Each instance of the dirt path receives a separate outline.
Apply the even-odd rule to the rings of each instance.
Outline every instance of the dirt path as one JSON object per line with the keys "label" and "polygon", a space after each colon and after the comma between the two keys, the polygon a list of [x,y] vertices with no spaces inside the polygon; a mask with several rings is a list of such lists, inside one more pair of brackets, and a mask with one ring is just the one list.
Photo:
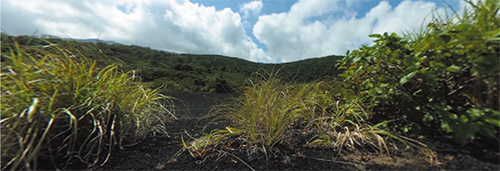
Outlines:
{"label": "dirt path", "polygon": [[[429,152],[423,152],[416,149],[402,149],[390,156],[367,153],[350,154],[341,156],[330,149],[303,147],[296,147],[292,149],[280,146],[279,151],[274,154],[263,155],[253,155],[249,156],[244,152],[235,150],[223,152],[219,151],[202,159],[190,157],[189,153],[180,151],[182,149],[181,134],[186,140],[189,136],[198,137],[205,131],[211,130],[204,127],[214,118],[208,115],[212,106],[226,102],[237,95],[218,93],[198,93],[169,93],[168,95],[177,98],[174,102],[176,115],[179,119],[169,121],[167,127],[170,136],[160,135],[150,136],[138,145],[121,150],[117,150],[106,165],[98,169],[109,170],[236,170],[350,170],[439,170],[443,169],[460,170],[499,170],[500,157],[498,153],[492,152],[484,153],[491,155],[488,162],[479,160],[473,157],[470,150],[462,150],[452,145],[430,140],[423,140],[437,153]],[[224,127],[223,122],[218,125],[213,123],[212,127]],[[435,165],[428,164],[433,161]]]}

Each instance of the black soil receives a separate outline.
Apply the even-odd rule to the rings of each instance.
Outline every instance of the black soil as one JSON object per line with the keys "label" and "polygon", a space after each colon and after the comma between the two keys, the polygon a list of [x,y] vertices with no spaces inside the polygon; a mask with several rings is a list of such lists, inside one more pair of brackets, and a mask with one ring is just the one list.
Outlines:
{"label": "black soil", "polygon": [[[465,148],[460,148],[450,143],[446,143],[430,138],[421,137],[420,141],[428,145],[432,151],[428,151],[400,146],[399,151],[383,155],[368,151],[352,153],[344,152],[340,155],[331,149],[297,146],[291,147],[279,146],[272,152],[265,154],[261,152],[249,152],[249,149],[245,149],[228,147],[223,150],[213,150],[202,157],[193,157],[186,151],[182,151],[181,135],[186,142],[192,139],[189,137],[199,137],[214,128],[224,128],[227,123],[215,123],[211,114],[214,106],[227,102],[238,95],[219,93],[171,93],[167,95],[174,97],[175,115],[179,118],[167,121],[167,129],[170,135],[151,135],[139,144],[122,150],[116,149],[106,165],[97,169],[108,170],[253,170],[381,170],[496,170],[500,170],[500,155],[498,151],[498,142],[487,148],[479,146],[472,146]],[[210,123],[210,127],[205,127]]]}

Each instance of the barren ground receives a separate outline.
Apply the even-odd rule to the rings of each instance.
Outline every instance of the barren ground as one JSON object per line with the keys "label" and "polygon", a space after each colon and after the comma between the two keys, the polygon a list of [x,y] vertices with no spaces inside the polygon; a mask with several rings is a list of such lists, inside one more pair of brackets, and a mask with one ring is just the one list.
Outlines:
{"label": "barren ground", "polygon": [[116,150],[107,164],[99,169],[106,170],[227,170],[358,170],[472,170],[500,170],[500,156],[498,148],[499,144],[493,144],[489,147],[470,146],[465,149],[431,138],[424,138],[419,140],[427,145],[435,152],[424,152],[415,148],[406,149],[402,145],[399,151],[392,153],[391,156],[374,153],[367,150],[363,152],[340,155],[331,149],[327,149],[315,147],[292,147],[278,146],[280,150],[271,154],[255,153],[248,155],[248,150],[232,148],[222,151],[214,151],[203,158],[194,158],[186,151],[182,151],[181,134],[186,140],[188,134],[194,137],[198,137],[212,128],[223,127],[228,123],[212,123],[210,127],[205,127],[214,118],[208,114],[214,105],[221,104],[236,96],[235,94],[212,93],[197,93],[169,93],[168,95],[177,98],[174,102],[176,107],[175,113],[179,120],[168,120],[167,129],[170,135],[152,135],[137,145],[123,150]]}

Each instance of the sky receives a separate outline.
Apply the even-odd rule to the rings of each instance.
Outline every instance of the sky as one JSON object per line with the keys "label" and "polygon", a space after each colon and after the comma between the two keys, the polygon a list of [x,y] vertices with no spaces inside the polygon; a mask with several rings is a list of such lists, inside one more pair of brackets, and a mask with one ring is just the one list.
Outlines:
{"label": "sky", "polygon": [[367,35],[376,33],[393,32],[400,34],[421,30],[432,18],[432,14],[450,13],[449,6],[458,11],[464,8],[461,0],[390,0],[386,1],[372,0],[1,0],[1,32],[13,35],[51,35],[63,38],[82,39],[95,38],[130,45],[136,45],[173,52],[197,54],[215,54],[236,57],[256,62],[275,63],[288,62],[330,55],[345,55],[346,51],[356,49],[365,44],[371,45],[374,41]]}

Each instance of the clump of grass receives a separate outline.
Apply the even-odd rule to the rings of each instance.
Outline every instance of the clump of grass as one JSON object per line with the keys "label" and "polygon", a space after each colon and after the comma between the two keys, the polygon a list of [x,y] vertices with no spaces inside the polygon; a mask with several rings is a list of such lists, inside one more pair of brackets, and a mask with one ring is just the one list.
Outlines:
{"label": "clump of grass", "polygon": [[[7,55],[2,54],[6,61],[2,63],[1,86],[1,149],[2,169],[20,169],[27,170],[36,169],[40,166],[38,162],[42,159],[49,159],[52,163],[52,168],[64,168],[77,161],[82,162],[90,167],[95,167],[105,164],[111,153],[111,147],[117,145],[121,147],[132,144],[145,137],[146,133],[151,130],[164,131],[164,127],[158,122],[163,120],[165,107],[160,103],[163,98],[157,91],[143,88],[140,83],[134,82],[132,74],[119,72],[117,65],[109,65],[99,69],[96,61],[90,60],[81,54],[71,52],[58,46],[52,46],[47,48],[26,46],[20,47],[16,44],[14,49]],[[47,168],[46,163],[42,168]]]}
{"label": "clump of grass", "polygon": [[301,105],[302,95],[307,92],[301,91],[295,91],[288,88],[286,84],[282,84],[276,77],[276,75],[271,75],[266,80],[253,85],[252,87],[247,87],[242,98],[238,99],[232,106],[227,108],[229,112],[225,117],[230,120],[234,127],[241,129],[246,139],[261,146],[265,149],[269,149],[284,140],[285,132],[290,126],[290,125],[301,117]]}
{"label": "clump of grass", "polygon": [[[242,96],[233,103],[223,106],[224,115],[222,117],[230,121],[231,127],[219,130],[214,130],[205,136],[196,139],[189,144],[183,143],[184,147],[195,157],[204,157],[209,152],[219,147],[223,149],[236,141],[240,143],[240,147],[246,148],[251,152],[258,148],[265,153],[275,150],[275,147],[279,144],[295,147],[303,145],[328,147],[337,150],[340,154],[345,148],[349,151],[356,151],[360,148],[372,147],[378,152],[388,154],[391,148],[387,140],[393,138],[406,142],[402,139],[383,128],[388,122],[373,125],[369,124],[370,113],[364,110],[355,99],[345,104],[336,99],[337,97],[327,90],[325,83],[298,85],[288,85],[276,79],[276,74],[270,74],[270,76],[246,89]],[[301,139],[310,139],[301,142]]]}
{"label": "clump of grass", "polygon": [[362,107],[355,99],[350,102],[345,104],[338,101],[335,104],[327,114],[321,117],[311,120],[306,129],[314,134],[313,138],[309,141],[307,145],[319,145],[333,147],[340,153],[345,149],[352,151],[359,151],[359,149],[368,146],[373,148],[381,154],[385,152],[389,155],[390,150],[386,141],[389,138],[394,138],[407,144],[407,142],[383,128],[387,126],[388,120],[374,125],[369,124],[368,120],[370,116],[369,112],[365,111]]}
{"label": "clump of grass", "polygon": [[295,122],[301,118],[301,104],[302,96],[306,94],[306,91],[294,90],[290,89],[286,84],[282,84],[276,77],[276,74],[269,74],[269,76],[260,75],[265,79],[255,84],[252,81],[252,86],[246,88],[242,96],[230,104],[221,106],[223,113],[222,118],[226,119],[231,122],[231,126],[221,130],[215,130],[203,137],[196,139],[188,145],[184,146],[193,152],[204,151],[208,146],[213,145],[222,144],[238,140],[250,146],[261,150],[266,153],[271,150],[275,145],[283,142],[286,138],[287,132]]}
{"label": "clump of grass", "polygon": [[301,126],[302,132],[306,137],[310,137],[306,145],[311,146],[320,146],[333,147],[339,154],[345,149],[349,151],[355,151],[367,147],[371,147],[377,150],[380,154],[385,153],[389,154],[390,148],[386,140],[393,138],[401,141],[406,144],[407,142],[386,130],[388,121],[373,125],[369,121],[372,115],[371,111],[366,111],[363,107],[363,103],[359,102],[356,97],[351,95],[338,85],[333,85],[339,83],[334,81],[332,82],[320,82],[313,84],[302,85],[302,89],[309,92],[301,101]]}

